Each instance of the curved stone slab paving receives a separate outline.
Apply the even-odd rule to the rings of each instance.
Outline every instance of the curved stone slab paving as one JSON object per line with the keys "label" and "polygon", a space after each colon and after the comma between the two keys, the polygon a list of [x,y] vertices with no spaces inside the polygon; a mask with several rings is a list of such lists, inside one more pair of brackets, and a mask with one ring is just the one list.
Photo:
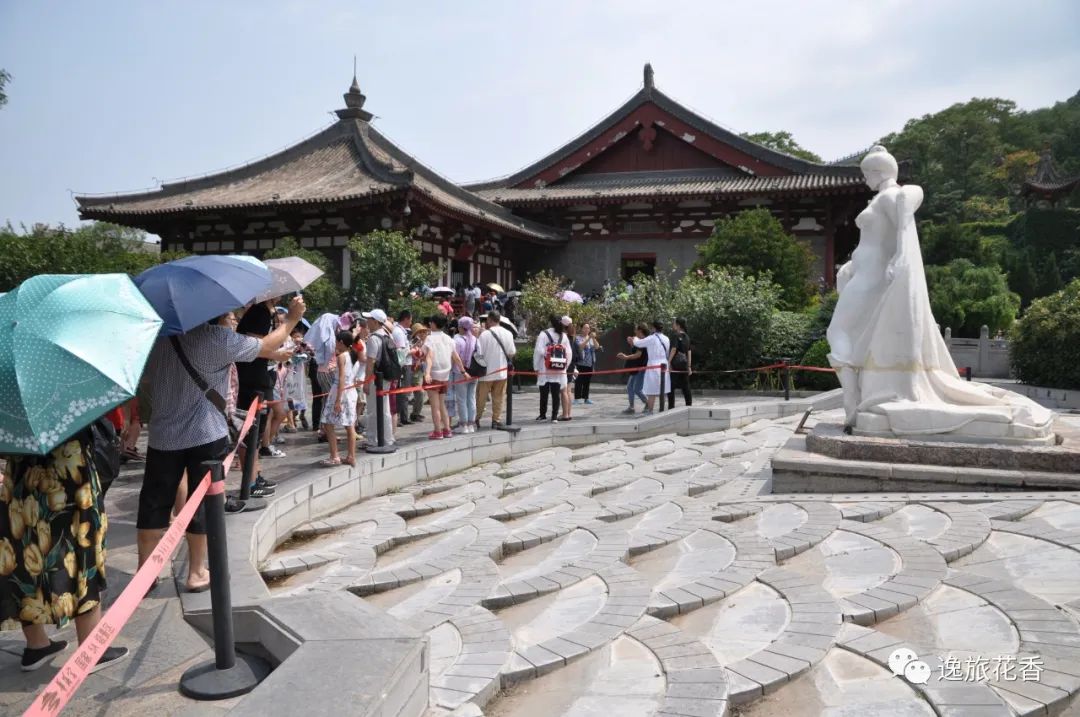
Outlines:
{"label": "curved stone slab paving", "polygon": [[[427,633],[431,639],[429,717],[624,714],[645,717],[721,716],[736,711],[749,717],[826,714],[939,716],[1056,714],[1077,704],[1080,670],[1080,493],[863,493],[771,495],[771,455],[790,438],[798,416],[692,435],[659,434],[635,440],[618,438],[576,448],[559,446],[427,480],[300,524],[293,537],[261,563],[275,594],[287,596],[348,590],[391,616]],[[986,680],[962,683],[936,678],[916,686],[888,670],[888,655],[902,645],[912,647],[924,661],[967,658],[983,652],[1041,660],[1044,678],[1040,683]],[[576,423],[558,429],[580,443],[607,430]]]}
{"label": "curved stone slab paving", "polygon": [[945,561],[938,551],[918,539],[900,535],[880,526],[845,520],[841,529],[878,541],[899,555],[901,560],[901,570],[878,586],[843,599],[844,619],[862,625],[871,625],[894,615],[914,605],[929,594],[943,580],[947,569]]}

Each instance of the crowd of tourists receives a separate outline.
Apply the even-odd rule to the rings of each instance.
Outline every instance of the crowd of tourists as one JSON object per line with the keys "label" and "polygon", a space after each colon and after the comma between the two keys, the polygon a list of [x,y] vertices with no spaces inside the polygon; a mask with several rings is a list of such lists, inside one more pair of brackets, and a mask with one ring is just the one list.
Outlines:
{"label": "crowd of tourists", "polygon": [[[301,294],[280,307],[275,299],[256,302],[176,335],[158,339],[150,351],[136,397],[42,456],[8,456],[0,486],[0,549],[0,617],[6,630],[21,625],[26,640],[21,669],[38,669],[68,645],[48,637],[44,626],[74,620],[79,641],[85,640],[100,619],[105,580],[105,536],[108,524],[103,498],[122,461],[144,463],[136,520],[139,567],[146,561],[203,476],[204,463],[222,459],[234,447],[243,465],[245,445],[235,443],[238,431],[256,397],[266,404],[250,494],[257,499],[273,495],[277,484],[263,475],[261,463],[285,457],[282,434],[312,430],[328,448],[322,466],[354,465],[364,443],[394,446],[400,427],[430,419],[429,441],[502,427],[510,373],[517,350],[515,326],[499,311],[507,298],[473,287],[462,291],[459,317],[446,301],[431,316],[415,317],[407,310],[392,318],[383,308],[322,315],[307,323]],[[589,323],[576,328],[569,316],[551,316],[548,327],[536,336],[532,364],[540,394],[539,420],[569,421],[575,405],[592,405],[591,383],[604,347]],[[618,357],[627,366],[627,414],[634,414],[636,398],[650,414],[665,394],[671,403],[679,386],[689,406],[690,344],[683,320],[676,318],[670,340],[661,324],[639,324]],[[209,588],[206,529],[201,506],[187,527],[188,567],[180,582],[184,590],[198,593]],[[93,671],[115,663],[128,655],[124,647],[106,649]],[[26,590],[47,570],[50,590]],[[226,500],[226,512],[242,511],[245,505],[232,495]],[[145,431],[145,454],[138,449]]]}

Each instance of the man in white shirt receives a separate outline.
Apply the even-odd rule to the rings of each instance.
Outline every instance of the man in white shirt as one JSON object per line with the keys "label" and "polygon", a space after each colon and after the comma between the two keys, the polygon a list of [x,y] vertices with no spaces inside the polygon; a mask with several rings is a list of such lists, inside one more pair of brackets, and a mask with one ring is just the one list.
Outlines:
{"label": "man in white shirt", "polygon": [[502,426],[503,409],[508,382],[508,374],[509,360],[516,355],[516,347],[511,333],[500,325],[501,315],[496,311],[489,311],[486,322],[487,328],[479,337],[477,349],[487,370],[486,374],[478,380],[477,391],[477,409],[476,413],[478,426],[483,416],[489,394],[492,398],[493,409],[492,420],[492,429]]}
{"label": "man in white shirt", "polygon": [[[368,443],[373,445],[377,442],[378,430],[377,418],[378,414],[376,400],[382,401],[382,422],[384,445],[394,444],[393,425],[393,417],[391,413],[389,396],[376,397],[378,380],[366,384],[367,402],[365,426],[365,438]],[[366,376],[372,376],[376,374],[375,368],[384,349],[384,339],[390,338],[390,345],[393,346],[393,341],[386,327],[388,319],[386,313],[378,308],[362,314],[370,334],[365,344],[366,356]],[[382,390],[390,390],[389,382],[383,381]]]}
{"label": "man in white shirt", "polygon": [[663,375],[663,386],[661,386],[661,371],[659,367],[668,365],[668,356],[670,348],[670,341],[663,333],[663,324],[658,321],[653,323],[654,333],[644,339],[635,338],[631,341],[635,347],[645,349],[647,353],[647,369],[645,373],[643,391],[646,396],[647,404],[644,415],[652,414],[657,395],[666,395],[670,390],[670,375],[664,370]]}
{"label": "man in white shirt", "polygon": [[[404,368],[407,364],[407,360],[410,344],[407,328],[401,324],[402,319],[407,313],[411,325],[411,312],[405,311],[399,317],[398,322],[392,322],[391,337],[398,353],[398,362]],[[395,409],[394,416],[394,425],[396,429],[402,420],[408,425],[408,405],[411,394],[396,394],[392,403]],[[403,377],[394,388],[412,386],[409,382],[410,376],[403,372]]]}

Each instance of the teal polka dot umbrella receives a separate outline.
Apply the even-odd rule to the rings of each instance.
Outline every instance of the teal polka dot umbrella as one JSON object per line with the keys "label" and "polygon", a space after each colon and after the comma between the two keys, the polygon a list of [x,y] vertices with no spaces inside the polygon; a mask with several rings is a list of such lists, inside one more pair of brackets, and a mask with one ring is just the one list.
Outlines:
{"label": "teal polka dot umbrella", "polygon": [[27,280],[16,289],[0,297],[0,454],[45,454],[114,407],[134,397],[145,363],[163,322],[126,274],[104,274],[100,275],[40,275]]}

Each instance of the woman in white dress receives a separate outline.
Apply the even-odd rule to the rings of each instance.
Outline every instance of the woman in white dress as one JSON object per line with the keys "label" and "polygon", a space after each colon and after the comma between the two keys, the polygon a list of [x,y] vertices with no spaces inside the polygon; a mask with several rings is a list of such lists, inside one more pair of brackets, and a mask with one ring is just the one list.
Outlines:
{"label": "woman in white dress", "polygon": [[633,338],[632,345],[647,351],[647,366],[644,377],[643,391],[646,397],[646,407],[643,413],[647,415],[653,412],[657,396],[667,394],[670,390],[670,375],[665,371],[661,371],[660,367],[667,366],[670,347],[670,341],[663,333],[663,323],[657,320],[653,323],[654,333],[644,338]]}
{"label": "woman in white dress", "polygon": [[855,220],[861,232],[858,247],[837,275],[838,301],[827,333],[830,363],[837,371],[844,393],[845,427],[878,434],[911,435],[957,432],[972,422],[980,422],[984,437],[1038,438],[1048,436],[1053,413],[1018,395],[982,384],[961,380],[932,315],[914,217],[924,197],[920,186],[898,186],[898,163],[882,146],[874,146],[860,164],[867,184],[878,193]]}

